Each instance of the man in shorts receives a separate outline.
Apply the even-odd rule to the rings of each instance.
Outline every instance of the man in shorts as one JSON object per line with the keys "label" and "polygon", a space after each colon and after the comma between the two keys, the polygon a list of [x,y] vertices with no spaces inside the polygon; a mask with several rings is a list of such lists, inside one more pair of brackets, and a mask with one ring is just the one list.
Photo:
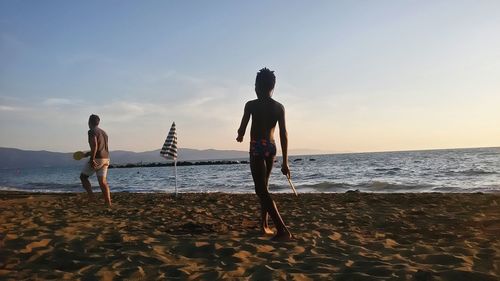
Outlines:
{"label": "man in shorts", "polygon": [[100,187],[102,191],[105,202],[109,208],[112,206],[109,186],[106,179],[108,167],[110,163],[108,145],[108,137],[105,131],[98,127],[101,119],[96,115],[92,114],[89,118],[88,124],[90,129],[88,132],[88,140],[91,151],[86,153],[86,157],[90,156],[90,158],[81,171],[80,178],[83,186],[89,195],[89,199],[94,200],[94,197],[89,179],[89,177],[96,173]]}

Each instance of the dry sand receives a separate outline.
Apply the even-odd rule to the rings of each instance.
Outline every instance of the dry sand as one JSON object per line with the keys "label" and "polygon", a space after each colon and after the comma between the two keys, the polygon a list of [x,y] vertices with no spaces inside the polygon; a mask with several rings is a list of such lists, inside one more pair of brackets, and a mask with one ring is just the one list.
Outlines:
{"label": "dry sand", "polygon": [[113,193],[114,207],[109,211],[101,202],[88,204],[84,194],[29,194],[3,191],[0,195],[0,280],[66,279],[71,280],[215,280],[219,279],[240,280],[483,280],[500,280],[500,194],[372,194],[360,193],[332,194],[301,194],[297,199],[290,194],[274,196],[284,218],[296,237],[294,242],[273,242],[259,235],[258,223],[259,207],[255,195],[213,194],[183,194],[177,200],[168,194],[143,194]]}

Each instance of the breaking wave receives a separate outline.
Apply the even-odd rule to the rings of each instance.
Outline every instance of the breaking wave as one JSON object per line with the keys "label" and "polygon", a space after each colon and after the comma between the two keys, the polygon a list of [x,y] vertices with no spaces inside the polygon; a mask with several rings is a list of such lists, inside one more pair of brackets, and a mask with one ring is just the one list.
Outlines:
{"label": "breaking wave", "polygon": [[426,192],[431,191],[433,187],[429,185],[409,185],[393,183],[381,181],[372,181],[368,182],[354,184],[347,183],[329,182],[323,182],[315,184],[305,185],[298,186],[298,189],[309,192],[344,192],[350,190],[358,190],[364,192]]}

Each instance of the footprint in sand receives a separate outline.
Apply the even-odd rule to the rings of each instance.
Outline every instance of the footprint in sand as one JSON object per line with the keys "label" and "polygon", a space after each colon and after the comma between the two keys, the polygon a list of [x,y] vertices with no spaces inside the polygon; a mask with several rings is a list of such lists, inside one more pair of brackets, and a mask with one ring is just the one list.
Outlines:
{"label": "footprint in sand", "polygon": [[329,238],[334,241],[337,241],[341,239],[342,235],[340,233],[336,232],[332,233],[334,234],[328,236],[328,238]]}
{"label": "footprint in sand", "polygon": [[25,249],[18,251],[21,253],[31,253],[33,248],[45,247],[48,245],[51,240],[52,239],[42,239],[41,241],[33,242],[26,245]]}
{"label": "footprint in sand", "polygon": [[391,239],[386,239],[384,243],[384,247],[387,248],[393,248],[399,245],[395,240]]}

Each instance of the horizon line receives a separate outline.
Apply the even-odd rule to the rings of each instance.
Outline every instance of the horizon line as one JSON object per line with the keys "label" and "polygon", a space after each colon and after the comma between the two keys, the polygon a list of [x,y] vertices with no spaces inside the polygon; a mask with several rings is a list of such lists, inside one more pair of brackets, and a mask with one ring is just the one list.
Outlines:
{"label": "horizon line", "polygon": [[[362,151],[332,151],[317,149],[305,149],[301,148],[295,149],[289,149],[289,152],[294,151],[306,150],[311,150],[311,154],[289,154],[289,156],[321,155],[344,154],[352,154],[375,153],[407,152],[429,151],[440,150],[454,150],[477,149],[500,148],[500,146],[480,146],[478,147],[461,147],[439,148],[408,149],[396,150],[384,150]],[[41,152],[64,153],[73,153],[73,151],[54,151],[42,149],[28,149],[12,147],[8,147],[0,146],[0,149],[15,149],[24,151]],[[228,149],[206,148],[202,149],[198,148],[180,147],[178,149],[189,149],[201,151],[211,150],[222,151],[227,151],[242,152],[247,153],[248,151],[244,150]],[[140,151],[136,151],[120,149],[112,150],[110,152],[116,151],[120,151],[138,153],[152,152],[157,150],[161,150],[161,148],[157,149]],[[316,153],[312,151],[318,151]],[[282,154],[278,153],[280,155]]]}

